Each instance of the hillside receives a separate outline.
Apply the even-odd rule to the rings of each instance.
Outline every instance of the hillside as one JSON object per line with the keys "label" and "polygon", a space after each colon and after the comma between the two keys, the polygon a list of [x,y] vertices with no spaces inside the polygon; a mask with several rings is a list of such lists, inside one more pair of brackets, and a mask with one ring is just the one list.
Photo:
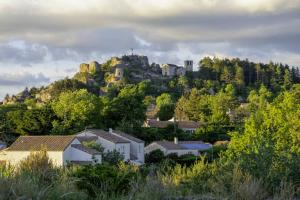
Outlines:
{"label": "hillside", "polygon": [[23,102],[27,99],[32,99],[37,102],[44,103],[56,98],[60,93],[67,90],[86,89],[95,94],[100,95],[104,95],[113,90],[118,90],[128,84],[135,84],[144,81],[150,82],[157,94],[165,92],[175,92],[176,97],[180,95],[175,90],[180,77],[185,77],[185,81],[189,88],[198,88],[209,87],[210,90],[216,92],[224,84],[234,84],[237,88],[238,92],[240,96],[247,96],[247,90],[257,88],[262,84],[273,91],[278,91],[283,86],[287,87],[292,84],[300,82],[299,74],[299,68],[292,67],[278,63],[271,62],[268,64],[249,62],[248,60],[232,59],[222,59],[205,57],[198,62],[198,71],[187,70],[186,62],[183,67],[172,64],[163,64],[149,63],[147,56],[131,55],[125,55],[121,57],[113,57],[102,64],[94,61],[88,64],[84,63],[80,64],[78,71],[73,78],[61,80],[39,88],[26,89],[21,93],[14,95],[5,97],[3,104],[11,104]]}

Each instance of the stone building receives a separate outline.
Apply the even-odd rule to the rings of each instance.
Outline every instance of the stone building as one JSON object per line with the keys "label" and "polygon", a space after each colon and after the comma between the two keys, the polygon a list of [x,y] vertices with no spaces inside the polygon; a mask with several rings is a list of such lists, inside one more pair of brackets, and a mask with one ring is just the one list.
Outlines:
{"label": "stone building", "polygon": [[187,71],[193,71],[193,60],[185,60],[184,63],[184,67],[186,70]]}
{"label": "stone building", "polygon": [[186,71],[187,70],[183,67],[172,64],[162,64],[161,67],[162,71],[162,75],[164,76],[171,77],[176,76],[185,75]]}

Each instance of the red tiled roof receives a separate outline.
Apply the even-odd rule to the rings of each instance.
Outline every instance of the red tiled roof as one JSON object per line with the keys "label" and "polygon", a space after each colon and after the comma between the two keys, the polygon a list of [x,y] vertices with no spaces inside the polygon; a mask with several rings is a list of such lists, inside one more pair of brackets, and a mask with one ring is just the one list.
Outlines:
{"label": "red tiled roof", "polygon": [[43,149],[45,149],[48,151],[64,151],[70,144],[75,138],[75,136],[21,136],[6,150],[11,151],[39,151]]}

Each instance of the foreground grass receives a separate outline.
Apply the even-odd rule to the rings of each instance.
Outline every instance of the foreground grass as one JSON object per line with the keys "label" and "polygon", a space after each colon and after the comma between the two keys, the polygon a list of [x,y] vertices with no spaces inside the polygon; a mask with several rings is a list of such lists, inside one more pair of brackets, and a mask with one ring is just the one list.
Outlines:
{"label": "foreground grass", "polygon": [[[213,200],[225,199],[232,200],[267,200],[271,199],[280,200],[290,200],[299,198],[299,189],[293,184],[284,180],[275,188],[270,188],[267,182],[262,178],[256,178],[242,171],[238,164],[231,166],[219,164],[220,162],[207,163],[202,159],[192,166],[188,167],[177,165],[171,168],[168,163],[164,163],[159,166],[151,166],[144,169],[144,171],[133,166],[122,164],[115,166],[111,166],[105,165],[81,167],[55,168],[44,151],[40,153],[33,154],[14,168],[8,165],[0,167],[0,200],[21,199],[91,199],[106,200],[110,199],[114,200],[159,200],[163,199],[178,200],[202,199]],[[121,186],[126,189],[120,189]]]}

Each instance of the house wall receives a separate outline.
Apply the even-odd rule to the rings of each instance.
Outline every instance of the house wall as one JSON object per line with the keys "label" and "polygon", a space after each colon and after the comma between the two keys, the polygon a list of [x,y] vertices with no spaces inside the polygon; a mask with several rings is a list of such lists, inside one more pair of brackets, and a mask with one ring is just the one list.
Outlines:
{"label": "house wall", "polygon": [[192,154],[196,156],[200,155],[199,154],[198,150],[167,150],[165,155],[172,154],[170,153],[175,153],[179,156],[185,155],[188,154]]}
{"label": "house wall", "polygon": [[130,160],[130,142],[126,143],[114,143],[105,139],[102,138],[94,134],[89,132],[90,131],[86,131],[83,133],[78,134],[78,136],[97,136],[98,138],[96,142],[99,144],[101,144],[102,147],[104,147],[104,152],[106,152],[116,150],[123,154],[124,155],[124,159],[125,161]]}
{"label": "house wall", "polygon": [[[1,151],[0,154],[0,160],[3,160],[14,165],[18,164],[21,160],[23,160],[30,155],[31,152],[29,151]],[[57,166],[63,166],[63,152],[61,151],[49,151],[47,152],[49,157],[53,162],[54,165]]]}
{"label": "house wall", "polygon": [[130,160],[130,143],[117,143],[116,146],[116,150],[121,153],[124,157],[124,161]]}
{"label": "house wall", "polygon": [[122,136],[116,133],[112,132],[112,134],[113,134],[124,139],[129,141],[130,143],[130,154],[132,154],[137,157],[138,161],[142,162],[143,164],[144,162],[144,142],[139,143]]}
{"label": "house wall", "polygon": [[114,143],[99,137],[98,138],[97,142],[99,145],[100,143],[103,148],[104,146],[104,152],[113,151],[115,148],[116,150],[116,144]]}
{"label": "house wall", "polygon": [[200,155],[199,154],[198,150],[190,150],[186,149],[178,150],[167,150],[163,147],[160,145],[156,143],[153,143],[151,144],[146,147],[145,148],[145,154],[148,154],[153,151],[159,149],[165,154],[163,155],[169,155],[167,154],[175,153],[179,156],[187,154],[192,154],[196,156]]}

